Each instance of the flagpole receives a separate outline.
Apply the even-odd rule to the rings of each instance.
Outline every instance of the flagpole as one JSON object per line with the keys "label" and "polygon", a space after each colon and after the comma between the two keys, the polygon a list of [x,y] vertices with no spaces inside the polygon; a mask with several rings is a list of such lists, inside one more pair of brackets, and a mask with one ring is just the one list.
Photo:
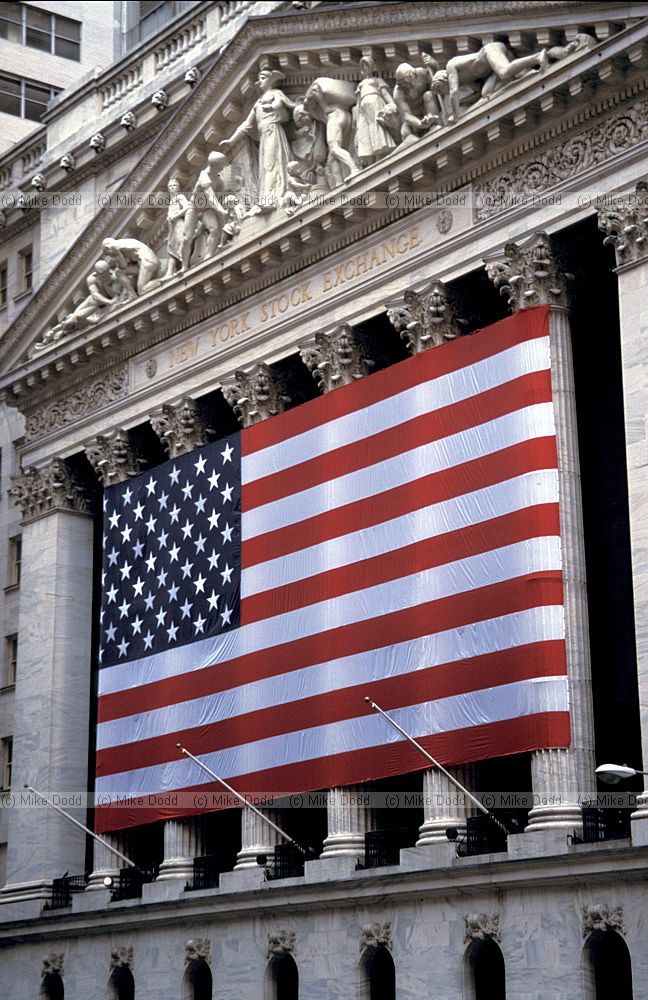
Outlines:
{"label": "flagpole", "polygon": [[460,790],[480,811],[486,815],[506,833],[510,831],[471,793],[446,769],[430,754],[423,747],[417,740],[408,733],[378,705],[367,696],[363,699],[373,709],[382,715],[391,726],[395,729],[429,761],[432,765],[440,770],[456,788]]}
{"label": "flagpole", "polygon": [[124,854],[61,808],[55,804],[46,796],[26,783],[23,787],[27,789],[44,800],[51,808],[55,810],[65,818],[91,836],[96,841],[113,853],[125,861],[130,867],[137,868],[136,864]]}
{"label": "flagpole", "polygon": [[310,852],[292,838],[281,828],[259,809],[249,802],[224,780],[213,771],[205,764],[179,743],[175,744],[182,754],[186,756],[192,760],[207,773],[222,785],[223,787],[257,815],[268,825],[281,835],[287,842],[293,845],[306,856]]}

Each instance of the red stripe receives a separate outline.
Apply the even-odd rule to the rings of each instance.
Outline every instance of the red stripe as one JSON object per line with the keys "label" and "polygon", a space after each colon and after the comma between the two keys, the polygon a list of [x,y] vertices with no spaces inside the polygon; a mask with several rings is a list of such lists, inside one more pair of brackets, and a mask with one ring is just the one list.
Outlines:
{"label": "red stripe", "polygon": [[548,307],[542,306],[520,312],[468,337],[460,338],[432,351],[426,351],[352,385],[339,388],[334,392],[242,431],[241,436],[241,453],[245,456],[384,399],[420,383],[455,371],[497,354],[520,343],[548,335]]}
{"label": "red stripe", "polygon": [[524,441],[481,458],[472,460],[412,481],[367,498],[347,504],[283,528],[261,534],[242,542],[242,565],[246,568],[346,534],[352,533],[431,505],[511,479],[529,472],[557,467],[556,441],[554,436]]}
{"label": "red stripe", "polygon": [[338,690],[242,714],[222,721],[97,751],[96,773],[100,777],[178,760],[177,742],[189,747],[195,755],[212,753],[247,742],[252,734],[255,741],[293,732],[296,727],[306,729],[372,714],[372,710],[363,701],[367,691],[382,705],[398,708],[441,699],[533,678],[566,675],[565,644],[563,640],[551,640],[426,668],[420,666],[413,672]]}
{"label": "red stripe", "polygon": [[[426,769],[428,765],[416,750],[404,741],[313,760],[309,760],[279,768],[232,777],[227,780],[240,794],[261,795],[268,792],[277,796],[361,783]],[[540,747],[567,747],[570,742],[569,715],[565,712],[548,712],[520,718],[477,726],[419,739],[423,747],[443,764],[458,764],[530,751]],[[100,833],[188,815],[198,815],[216,810],[224,789],[217,782],[189,786],[182,790],[183,794],[196,793],[195,807],[183,805],[177,808],[162,803],[168,793],[160,794],[160,805],[147,808],[147,802],[156,797],[143,796],[143,809],[120,806],[98,807],[95,812],[95,830]],[[213,802],[208,798],[212,793],[215,797]]]}
{"label": "red stripe", "polygon": [[252,595],[241,601],[241,624],[246,625],[323,601],[338,598],[343,595],[414,575],[433,568],[532,538],[560,534],[559,509],[557,503],[527,507],[492,519],[418,541],[367,559],[348,564],[281,586]]}
{"label": "red stripe", "polygon": [[453,595],[375,618],[343,626],[174,677],[99,697],[98,721],[103,722],[162,707],[331,660],[389,646],[393,644],[532,608],[563,604],[562,576],[559,571],[546,571],[527,575],[464,593]]}
{"label": "red stripe", "polygon": [[244,484],[242,488],[242,511],[248,511],[288,496],[293,496],[303,491],[429,444],[538,403],[551,402],[551,374],[547,371],[533,372],[469,398],[420,415],[381,432],[342,446],[291,467]]}

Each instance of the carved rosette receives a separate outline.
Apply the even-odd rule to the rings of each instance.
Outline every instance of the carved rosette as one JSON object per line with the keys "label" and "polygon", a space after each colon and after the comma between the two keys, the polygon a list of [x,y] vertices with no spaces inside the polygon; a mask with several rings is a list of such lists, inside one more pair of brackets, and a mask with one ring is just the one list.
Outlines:
{"label": "carved rosette", "polygon": [[490,938],[495,941],[500,941],[499,918],[499,914],[492,914],[478,913],[465,916],[465,930],[464,943],[468,943],[477,940],[482,941]]}
{"label": "carved rosette", "polygon": [[209,964],[211,961],[211,947],[209,939],[191,939],[186,942],[185,949],[185,967],[195,960],[203,960]]}
{"label": "carved rosette", "polygon": [[60,510],[66,510],[84,513],[91,513],[91,502],[86,489],[71,473],[62,459],[54,459],[49,465],[40,468],[30,467],[12,478],[13,485],[7,491],[23,512],[23,522]]}
{"label": "carved rosette", "polygon": [[541,231],[522,244],[508,243],[501,252],[484,258],[486,273],[497,289],[507,300],[511,312],[536,305],[547,305],[566,308],[568,304],[567,284],[574,276],[563,270],[560,259],[548,235]]}
{"label": "carved rosette", "polygon": [[243,427],[247,427],[276,415],[284,410],[291,400],[283,391],[283,385],[268,365],[260,362],[247,370],[238,371],[222,380],[221,386],[224,397],[236,414]]}
{"label": "carved rosette", "polygon": [[392,945],[392,927],[391,922],[376,922],[363,925],[361,929],[360,951],[364,951],[367,947],[386,947],[391,949]]}
{"label": "carved rosette", "polygon": [[582,907],[583,927],[583,938],[587,936],[594,931],[608,931],[613,930],[625,935],[625,927],[623,921],[623,907],[617,906],[612,908],[604,903]]}
{"label": "carved rosette", "polygon": [[268,935],[267,957],[270,959],[276,956],[287,954],[294,954],[295,950],[295,940],[296,936],[294,932],[285,930],[281,930],[273,934]]}
{"label": "carved rosette", "polygon": [[103,486],[125,482],[129,477],[137,475],[145,464],[145,459],[131,447],[127,432],[122,429],[117,429],[106,435],[99,435],[94,442],[87,444],[85,452],[98,478]]}
{"label": "carved rosette", "polygon": [[110,969],[126,967],[132,970],[133,964],[133,947],[130,946],[112,948],[110,956]]}
{"label": "carved rosette", "polygon": [[366,357],[358,342],[353,329],[346,323],[329,332],[320,332],[301,346],[300,355],[322,391],[325,393],[363,378],[374,365],[373,361]]}
{"label": "carved rosette", "polygon": [[53,974],[63,975],[64,957],[63,953],[57,953],[51,952],[43,959],[42,966],[42,976]]}
{"label": "carved rosette", "polygon": [[622,200],[618,199],[598,211],[598,227],[605,234],[604,245],[612,245],[615,251],[617,266],[638,260],[648,254],[648,182],[643,181],[638,183],[635,193]]}
{"label": "carved rosette", "polygon": [[437,347],[460,336],[466,324],[457,314],[457,298],[451,289],[439,280],[434,280],[420,291],[409,289],[405,291],[402,302],[388,304],[386,308],[389,320],[405,342],[410,353],[416,354],[430,348]]}
{"label": "carved rosette", "polygon": [[208,425],[199,404],[192,397],[186,396],[176,403],[163,405],[160,410],[156,411],[150,415],[150,423],[171,459],[205,445],[209,435],[215,433]]}

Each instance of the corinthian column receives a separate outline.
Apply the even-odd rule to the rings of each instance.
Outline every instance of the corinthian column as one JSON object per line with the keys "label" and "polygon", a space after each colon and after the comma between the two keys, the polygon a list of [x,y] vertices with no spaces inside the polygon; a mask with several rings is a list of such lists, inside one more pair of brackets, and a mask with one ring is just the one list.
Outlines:
{"label": "corinthian column", "polygon": [[563,572],[566,644],[571,730],[571,743],[567,749],[551,748],[533,751],[531,765],[533,792],[540,804],[529,815],[529,830],[573,830],[582,824],[579,797],[594,789],[594,740],[584,542],[574,380],[566,285],[568,277],[562,270],[548,235],[539,232],[522,245],[508,244],[501,255],[494,255],[486,260],[487,275],[507,298],[512,313],[529,306],[548,305],[552,387],[556,429],[560,506],[561,552]]}

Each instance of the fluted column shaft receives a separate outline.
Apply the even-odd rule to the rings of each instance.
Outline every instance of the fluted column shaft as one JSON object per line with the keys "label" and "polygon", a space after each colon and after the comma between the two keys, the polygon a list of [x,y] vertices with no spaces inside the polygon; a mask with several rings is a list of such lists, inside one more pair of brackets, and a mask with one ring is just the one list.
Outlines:
{"label": "fluted column shaft", "polygon": [[164,858],[157,881],[173,879],[190,879],[193,874],[193,862],[195,857],[202,857],[205,853],[205,845],[204,824],[201,817],[191,817],[175,820],[166,820],[164,827]]}
{"label": "fluted column shaft", "polygon": [[[271,855],[276,844],[283,842],[279,833],[268,824],[257,814],[248,808],[243,808],[241,820],[241,849],[238,854],[235,869],[258,869],[256,858],[260,855]],[[280,810],[265,808],[262,813],[272,821],[281,826]]]}
{"label": "fluted column shaft", "polygon": [[[422,846],[439,842],[447,843],[446,830],[450,827],[456,828],[461,836],[466,832],[466,818],[476,811],[466,800],[463,794],[438,768],[433,768],[423,773],[423,795],[424,820],[419,832],[419,839],[416,846]],[[475,793],[475,766],[468,764],[448,769],[468,791]]]}
{"label": "fluted column shaft", "polygon": [[366,803],[368,795],[363,786],[349,786],[330,789],[328,793],[327,808],[328,833],[324,843],[322,858],[342,857],[363,858],[365,846],[365,833],[372,828],[373,812]]}
{"label": "fluted column shaft", "polygon": [[[89,878],[87,890],[104,889],[104,878],[116,878],[122,868],[127,867],[126,862],[108,848],[105,844],[95,840],[93,848],[93,870]],[[102,834],[102,840],[111,845],[127,857],[130,857],[129,853],[131,838],[130,831],[116,831]]]}

